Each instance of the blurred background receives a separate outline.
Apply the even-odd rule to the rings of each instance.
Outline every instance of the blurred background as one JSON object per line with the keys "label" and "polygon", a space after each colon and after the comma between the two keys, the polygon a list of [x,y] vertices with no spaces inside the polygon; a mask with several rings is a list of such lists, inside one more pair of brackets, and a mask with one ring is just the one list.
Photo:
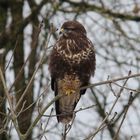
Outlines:
{"label": "blurred background", "polygon": [[[19,131],[23,134],[26,133],[29,127],[34,121],[36,117],[40,115],[40,111],[55,97],[50,87],[50,77],[48,69],[48,60],[49,54],[54,44],[58,37],[59,30],[62,24],[68,20],[76,20],[83,24],[87,31],[87,35],[93,43],[96,50],[96,58],[97,60],[95,76],[91,78],[91,83],[96,83],[107,80],[117,78],[121,78],[128,75],[131,70],[131,75],[140,73],[140,0],[56,0],[0,0],[0,67],[3,73],[8,90],[9,96],[15,113],[19,113],[16,119]],[[133,78],[127,80],[129,81],[124,80],[89,88],[84,96],[80,100],[76,108],[76,116],[73,123],[70,126],[64,138],[64,128],[62,124],[58,124],[55,115],[55,108],[53,104],[47,109],[38,122],[32,129],[26,140],[90,140],[140,140],[140,134],[140,79],[137,75]],[[18,140],[20,139],[14,126],[12,122],[10,108],[5,95],[5,90],[3,87],[2,80],[0,80],[0,140]],[[129,100],[131,91],[133,94],[133,99]],[[19,103],[18,102],[23,94],[26,94]],[[108,116],[104,123],[103,119]],[[99,127],[102,123],[102,127],[100,130]],[[111,109],[113,105],[113,111]]]}

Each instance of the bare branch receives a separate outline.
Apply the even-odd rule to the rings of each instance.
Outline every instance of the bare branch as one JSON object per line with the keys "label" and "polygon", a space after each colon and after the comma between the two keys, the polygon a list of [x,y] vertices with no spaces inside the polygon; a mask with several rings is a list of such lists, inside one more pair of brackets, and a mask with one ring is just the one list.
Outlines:
{"label": "bare branch", "polygon": [[138,15],[132,15],[124,13],[120,13],[114,12],[112,10],[105,8],[104,8],[100,6],[98,6],[94,4],[87,4],[89,3],[82,1],[84,2],[76,2],[68,0],[67,1],[67,2],[76,7],[80,7],[76,9],[78,10],[74,12],[78,12],[79,8],[81,9],[80,12],[84,12],[85,14],[85,11],[91,11],[96,12],[100,14],[108,17],[109,18],[116,18],[124,20],[130,20],[138,22],[140,22],[140,16]]}
{"label": "bare branch", "polygon": [[36,125],[41,118],[45,112],[54,102],[64,96],[62,95],[57,95],[52,101],[45,106],[45,107],[36,118],[31,125],[25,134],[23,136],[25,140],[30,134],[35,125]]}
{"label": "bare branch", "polygon": [[[114,102],[110,110],[102,122],[99,126],[95,131],[94,134],[92,134],[87,138],[86,139],[92,138],[92,140],[95,136],[106,122],[107,118],[108,119],[112,112],[118,100],[119,99],[124,88],[123,88],[126,84],[129,78],[128,76],[127,78],[124,83],[122,87],[121,87],[119,92],[118,93]],[[131,73],[131,72],[129,72],[128,75],[129,77]],[[92,89],[91,90],[92,92]]]}
{"label": "bare branch", "polygon": [[126,115],[131,104],[132,104],[133,98],[132,93],[130,93],[128,104],[125,106],[124,114],[120,124],[116,133],[113,139],[114,140],[118,140],[119,139],[118,135],[122,125],[126,117]]}
{"label": "bare branch", "polygon": [[10,108],[12,120],[14,125],[20,139],[21,138],[22,140],[21,135],[21,134],[18,127],[17,123],[17,119],[16,115],[12,106],[12,104],[9,93],[7,88],[6,83],[4,79],[4,78],[1,67],[0,68],[0,77],[4,88],[5,94],[7,98]]}
{"label": "bare branch", "polygon": [[[89,84],[91,85],[81,87],[80,90],[83,90],[84,89],[93,87],[102,85],[107,84],[113,83],[119,81],[132,78],[140,77],[140,73],[136,73],[138,74],[134,74],[122,77],[118,78],[116,78],[109,80],[98,82],[93,84]],[[139,92],[139,91],[138,90],[138,92]]]}

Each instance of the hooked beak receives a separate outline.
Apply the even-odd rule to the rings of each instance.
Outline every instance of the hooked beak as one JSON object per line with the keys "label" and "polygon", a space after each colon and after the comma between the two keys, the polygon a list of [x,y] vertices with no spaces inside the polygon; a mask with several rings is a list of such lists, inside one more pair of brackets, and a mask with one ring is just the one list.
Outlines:
{"label": "hooked beak", "polygon": [[65,31],[64,28],[61,28],[59,34],[64,34]]}

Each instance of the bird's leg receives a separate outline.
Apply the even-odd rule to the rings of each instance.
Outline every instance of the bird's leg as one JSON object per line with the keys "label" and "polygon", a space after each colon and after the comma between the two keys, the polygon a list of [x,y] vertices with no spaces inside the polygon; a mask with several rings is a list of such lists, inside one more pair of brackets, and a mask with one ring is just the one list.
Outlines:
{"label": "bird's leg", "polygon": [[69,89],[66,90],[66,95],[69,95],[75,93],[75,90]]}
{"label": "bird's leg", "polygon": [[77,76],[76,78],[75,75],[65,75],[64,79],[63,79],[59,81],[63,92],[65,95],[70,95],[77,92],[77,88],[78,90],[80,86],[80,81]]}

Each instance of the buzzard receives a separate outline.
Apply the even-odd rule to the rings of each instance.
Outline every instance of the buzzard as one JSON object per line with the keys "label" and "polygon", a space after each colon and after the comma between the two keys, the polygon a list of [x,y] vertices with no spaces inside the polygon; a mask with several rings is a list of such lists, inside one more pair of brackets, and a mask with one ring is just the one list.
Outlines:
{"label": "buzzard", "polygon": [[95,67],[95,52],[94,47],[91,41],[87,38],[86,31],[82,24],[81,24],[77,21],[66,21],[62,26],[60,32],[59,37],[54,46],[50,55],[49,69],[51,76],[51,87],[54,92],[56,97],[59,94],[66,95],[61,98],[55,102],[56,112],[58,122],[61,122],[67,124],[72,120],[73,116],[73,112],[82,94],[83,95],[86,91],[86,89],[80,91],[80,87],[88,85],[91,75],[94,75]]}

